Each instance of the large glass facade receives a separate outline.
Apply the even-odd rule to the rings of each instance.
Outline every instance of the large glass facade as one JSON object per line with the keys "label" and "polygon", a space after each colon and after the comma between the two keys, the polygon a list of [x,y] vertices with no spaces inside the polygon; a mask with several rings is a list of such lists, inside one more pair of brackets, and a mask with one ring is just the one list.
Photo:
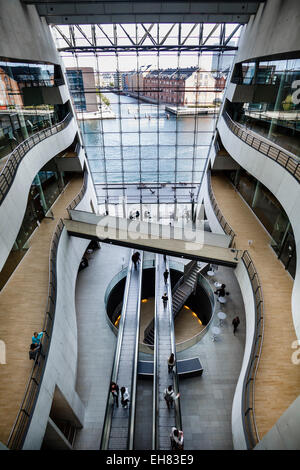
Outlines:
{"label": "large glass facade", "polygon": [[41,130],[53,125],[61,120],[61,109],[59,109],[64,107],[59,105],[55,106],[45,104],[41,105],[24,106],[24,89],[31,87],[48,87],[63,83],[60,74],[60,67],[50,64],[45,64],[13,62],[0,60],[0,166],[5,163],[1,159],[11,153],[17,145],[32,135]]}
{"label": "large glass facade", "polygon": [[[293,154],[300,159],[300,58],[292,58],[294,59],[276,60],[267,60],[252,62],[248,62],[236,64],[232,78],[232,82],[242,85],[250,85],[254,86],[254,97],[251,103],[244,103],[242,105],[233,105],[231,112],[232,117],[237,121],[281,146]],[[255,86],[262,86],[261,91]]]}
{"label": "large glass facade", "polygon": [[[76,107],[101,211],[123,216],[129,214],[131,209],[128,205],[133,204],[143,214],[148,212],[148,205],[162,203],[173,205],[168,212],[176,215],[177,208],[182,204],[182,211],[190,210],[203,176],[224,91],[226,78],[237,47],[240,31],[239,25],[219,24],[128,24],[124,25],[100,25],[60,26],[56,32],[58,48],[64,61],[71,86],[71,92]],[[88,113],[84,105],[88,100],[96,105],[96,110]],[[68,44],[65,39],[70,36],[74,39]]]}

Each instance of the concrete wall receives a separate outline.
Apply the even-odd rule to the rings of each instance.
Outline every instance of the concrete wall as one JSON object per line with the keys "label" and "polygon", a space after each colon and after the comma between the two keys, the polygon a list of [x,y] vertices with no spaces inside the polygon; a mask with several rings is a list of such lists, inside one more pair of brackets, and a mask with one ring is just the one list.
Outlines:
{"label": "concrete wall", "polygon": [[300,395],[282,415],[273,427],[262,439],[253,450],[300,450]]}
{"label": "concrete wall", "polygon": [[26,208],[29,191],[33,180],[35,176],[42,167],[57,154],[67,148],[73,141],[78,130],[76,122],[73,118],[66,128],[56,134],[49,137],[37,144],[25,155],[20,163],[10,189],[4,200],[0,206],[0,220],[6,221],[5,230],[0,230],[0,268],[1,270],[13,245],[22,223]]}
{"label": "concrete wall", "polygon": [[[84,422],[85,407],[75,389],[77,368],[77,327],[75,301],[75,289],[79,263],[89,241],[68,236],[66,229],[64,229],[59,240],[57,259],[57,298],[54,324],[48,358],[42,382],[35,409],[23,447],[24,450],[33,450],[40,449],[47,426],[49,414],[56,386],[57,385],[80,423]],[[87,190],[83,200],[77,205],[78,209],[90,211],[90,200],[92,199],[94,206],[98,207],[91,177],[89,177]]]}
{"label": "concrete wall", "polygon": [[281,166],[272,160],[243,142],[243,141],[230,131],[222,117],[220,117],[218,124],[218,129],[223,145],[233,158],[245,169],[256,178],[270,190],[282,205],[290,220],[294,233],[297,255],[296,277],[295,278],[292,297],[292,311],[295,330],[298,339],[300,339],[300,231],[299,212],[300,186],[296,179]]}
{"label": "concrete wall", "polygon": [[60,64],[60,60],[49,28],[44,19],[41,19],[37,13],[35,6],[22,4],[20,0],[6,1],[8,0],[0,0],[0,56],[4,58],[19,59],[23,61],[29,60],[33,61],[50,62],[56,64]]}
{"label": "concrete wall", "polygon": [[238,53],[235,62],[239,62],[259,57],[286,53],[287,51],[292,52],[299,51],[300,37],[299,21],[300,13],[300,2],[297,0],[269,0],[261,4],[256,15],[251,18],[248,24],[244,29],[240,40]]}
{"label": "concrete wall", "polygon": [[243,393],[243,384],[251,353],[252,344],[255,330],[255,303],[250,279],[243,261],[240,261],[237,266],[234,272],[240,287],[245,309],[246,329],[246,338],[243,361],[233,400],[232,411],[232,431],[233,445],[235,450],[246,450],[247,448],[243,425],[242,403]]}

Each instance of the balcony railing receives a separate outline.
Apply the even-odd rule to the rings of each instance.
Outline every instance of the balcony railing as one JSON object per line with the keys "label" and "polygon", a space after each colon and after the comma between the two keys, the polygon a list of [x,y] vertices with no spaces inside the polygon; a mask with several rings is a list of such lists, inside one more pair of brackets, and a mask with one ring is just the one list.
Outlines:
{"label": "balcony railing", "polygon": [[[11,449],[22,449],[26,435],[34,410],[43,376],[50,346],[52,330],[56,308],[57,286],[57,252],[61,234],[63,230],[64,226],[62,218],[57,225],[52,239],[49,257],[49,281],[47,305],[43,327],[44,334],[42,340],[42,352],[35,360],[29,380],[27,384],[23,400],[8,440],[7,446]],[[83,198],[87,188],[88,173],[85,172],[83,185],[80,192],[67,208],[69,210],[76,207]]]}
{"label": "balcony railing", "polygon": [[255,328],[250,357],[243,384],[243,396],[242,401],[243,423],[246,440],[248,449],[252,449],[259,441],[259,439],[255,417],[255,405],[254,401],[255,395],[255,380],[261,354],[263,341],[264,325],[264,306],[262,290],[257,272],[248,251],[244,251],[241,258],[247,270],[251,282],[255,306]]}
{"label": "balcony railing", "polygon": [[239,138],[248,145],[276,162],[283,167],[300,183],[300,162],[284,151],[273,145],[268,143],[264,140],[260,139],[232,120],[228,113],[224,112],[223,117],[227,125],[232,132]]}
{"label": "balcony railing", "polygon": [[231,237],[231,241],[229,246],[233,248],[235,247],[235,238],[236,234],[235,233],[222,214],[220,208],[219,208],[217,203],[212,189],[211,180],[211,172],[207,170],[207,175],[208,189],[209,197],[215,214],[221,226],[225,233]]}
{"label": "balcony railing", "polygon": [[8,193],[13,182],[18,168],[20,163],[24,157],[34,146],[52,135],[56,134],[62,130],[67,127],[72,118],[72,114],[68,113],[66,117],[59,123],[53,126],[38,132],[22,142],[17,146],[9,156],[0,174],[0,206]]}
{"label": "balcony railing", "polygon": [[26,435],[34,410],[43,376],[48,355],[50,344],[56,306],[57,286],[57,251],[60,238],[64,225],[61,219],[57,225],[52,239],[49,258],[49,279],[48,296],[46,312],[43,327],[44,334],[42,340],[42,352],[36,357],[29,380],[27,384],[25,394],[15,422],[9,437],[7,444],[8,448],[15,450],[22,449]]}

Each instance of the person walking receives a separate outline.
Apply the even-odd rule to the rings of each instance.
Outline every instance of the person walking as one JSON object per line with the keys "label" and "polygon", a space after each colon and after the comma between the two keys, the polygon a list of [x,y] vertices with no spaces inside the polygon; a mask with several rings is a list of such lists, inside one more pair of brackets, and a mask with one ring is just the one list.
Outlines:
{"label": "person walking", "polygon": [[176,396],[172,385],[169,385],[164,391],[164,398],[166,402],[168,408],[169,410],[172,406],[174,402],[174,400],[178,399],[180,397],[180,393],[179,392]]}
{"label": "person walking", "polygon": [[111,386],[110,388],[113,398],[113,404],[116,404],[117,408],[119,405],[119,387],[115,382],[111,382]]}
{"label": "person walking", "polygon": [[137,265],[140,261],[140,253],[138,252],[134,252],[132,256],[132,260],[134,264],[135,268],[136,271],[137,269]]}
{"label": "person walking", "polygon": [[240,323],[240,320],[238,316],[236,317],[232,320],[233,330],[233,334],[235,335],[237,329]]}
{"label": "person walking", "polygon": [[166,269],[163,274],[164,278],[165,284],[167,284],[167,282],[169,275],[169,271]]}
{"label": "person walking", "polygon": [[121,386],[121,403],[123,408],[127,408],[130,396],[127,388],[123,386],[122,388]]}
{"label": "person walking", "polygon": [[172,372],[175,365],[175,360],[174,353],[171,353],[171,354],[168,360],[168,373],[170,374]]}
{"label": "person walking", "polygon": [[175,427],[172,427],[171,434],[170,432],[171,448],[173,450],[183,450],[183,446],[184,440],[183,431],[180,430]]}
{"label": "person walking", "polygon": [[162,297],[164,308],[166,308],[168,300],[168,297],[166,291]]}

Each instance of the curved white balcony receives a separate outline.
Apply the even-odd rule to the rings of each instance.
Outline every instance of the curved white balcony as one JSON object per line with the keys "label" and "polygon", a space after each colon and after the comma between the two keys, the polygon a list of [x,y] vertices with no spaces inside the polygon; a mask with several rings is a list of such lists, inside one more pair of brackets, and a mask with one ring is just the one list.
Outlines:
{"label": "curved white balcony", "polygon": [[78,130],[76,122],[70,113],[62,122],[50,128],[36,134],[20,144],[10,155],[0,175],[0,219],[4,222],[0,231],[0,268],[1,270],[14,243],[22,223],[26,208],[28,195],[33,179],[43,166],[56,155],[71,145]]}

